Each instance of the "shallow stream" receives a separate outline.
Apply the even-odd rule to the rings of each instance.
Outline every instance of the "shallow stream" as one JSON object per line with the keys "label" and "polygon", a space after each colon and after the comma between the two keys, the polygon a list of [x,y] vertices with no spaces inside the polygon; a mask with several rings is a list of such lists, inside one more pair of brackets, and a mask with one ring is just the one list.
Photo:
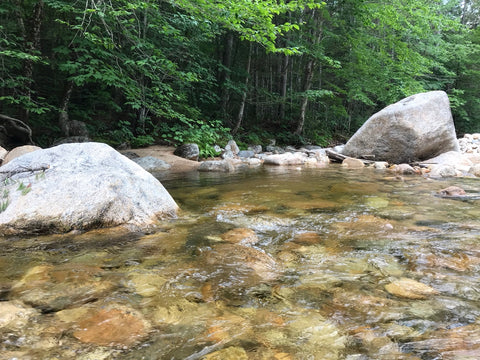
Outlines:
{"label": "shallow stream", "polygon": [[480,201],[447,199],[436,196],[436,191],[451,185],[462,186],[470,195],[480,192],[480,180],[469,178],[432,180],[419,176],[396,177],[389,173],[372,169],[346,170],[334,164],[322,169],[308,169],[269,167],[235,174],[191,174],[161,180],[182,209],[178,219],[165,223],[151,234],[129,233],[116,229],[92,231],[82,234],[0,239],[0,359],[269,359],[276,360],[317,359],[480,359]]}

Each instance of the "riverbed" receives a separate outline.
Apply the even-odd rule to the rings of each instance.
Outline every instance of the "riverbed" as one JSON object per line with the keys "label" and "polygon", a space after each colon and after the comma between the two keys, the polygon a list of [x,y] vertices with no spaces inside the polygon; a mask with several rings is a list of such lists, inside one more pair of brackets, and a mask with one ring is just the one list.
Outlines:
{"label": "riverbed", "polygon": [[7,359],[278,359],[286,360],[307,359],[480,359],[480,241],[480,203],[475,196],[458,199],[441,198],[436,192],[454,184],[473,196],[480,191],[478,178],[431,179],[417,175],[399,177],[381,170],[363,169],[348,170],[334,164],[323,168],[269,167],[229,174],[191,173],[162,178],[162,182],[181,208],[179,218],[161,224],[151,233],[131,233],[118,229],[106,229],[77,234],[0,239],[0,354]]}

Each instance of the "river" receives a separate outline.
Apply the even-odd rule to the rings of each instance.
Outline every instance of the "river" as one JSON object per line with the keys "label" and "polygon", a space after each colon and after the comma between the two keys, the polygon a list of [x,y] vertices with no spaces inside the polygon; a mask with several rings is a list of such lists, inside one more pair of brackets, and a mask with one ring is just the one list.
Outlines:
{"label": "river", "polygon": [[460,186],[473,196],[479,192],[479,181],[472,178],[433,180],[419,176],[397,177],[390,173],[372,169],[350,170],[331,165],[322,169],[269,167],[230,174],[208,174],[196,173],[161,179],[164,185],[182,209],[177,220],[162,223],[156,231],[146,234],[106,229],[77,234],[0,239],[0,354],[7,359],[271,359],[275,360],[318,359],[480,359],[480,209],[475,197],[467,201],[438,197],[437,191],[451,185]]}

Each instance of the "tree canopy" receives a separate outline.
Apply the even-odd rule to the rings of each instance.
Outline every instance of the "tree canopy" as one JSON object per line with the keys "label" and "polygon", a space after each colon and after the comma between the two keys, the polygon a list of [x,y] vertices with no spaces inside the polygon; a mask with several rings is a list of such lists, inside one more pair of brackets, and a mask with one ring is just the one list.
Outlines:
{"label": "tree canopy", "polygon": [[[93,139],[116,145],[124,143],[139,146],[162,142],[174,144],[193,141],[199,143],[205,156],[214,154],[213,145],[234,136],[243,143],[262,143],[272,138],[285,143],[313,143],[321,145],[346,139],[373,113],[388,104],[414,93],[431,90],[445,90],[450,98],[458,133],[480,131],[480,37],[479,22],[480,2],[476,0],[367,0],[127,0],[16,0],[0,3],[0,114],[17,119],[31,128],[34,142],[46,147],[61,137],[77,134],[75,124],[83,121]],[[0,123],[0,134],[9,130]]]}

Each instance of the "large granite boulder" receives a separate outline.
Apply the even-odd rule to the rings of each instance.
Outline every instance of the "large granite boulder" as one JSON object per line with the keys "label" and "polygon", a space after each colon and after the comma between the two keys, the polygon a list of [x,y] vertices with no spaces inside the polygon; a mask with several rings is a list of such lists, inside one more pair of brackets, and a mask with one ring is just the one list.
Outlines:
{"label": "large granite boulder", "polygon": [[447,94],[441,90],[413,95],[387,107],[369,118],[347,143],[341,153],[351,157],[367,157],[376,161],[386,161],[397,164],[425,160],[449,151],[458,151],[459,147]]}
{"label": "large granite boulder", "polygon": [[107,145],[99,143],[63,144],[62,145],[29,153],[15,159],[0,168],[0,234],[24,234],[44,232],[65,232],[75,229],[86,229],[122,225],[129,225],[136,229],[153,225],[158,219],[174,217],[179,207],[158,180],[139,166]]}

